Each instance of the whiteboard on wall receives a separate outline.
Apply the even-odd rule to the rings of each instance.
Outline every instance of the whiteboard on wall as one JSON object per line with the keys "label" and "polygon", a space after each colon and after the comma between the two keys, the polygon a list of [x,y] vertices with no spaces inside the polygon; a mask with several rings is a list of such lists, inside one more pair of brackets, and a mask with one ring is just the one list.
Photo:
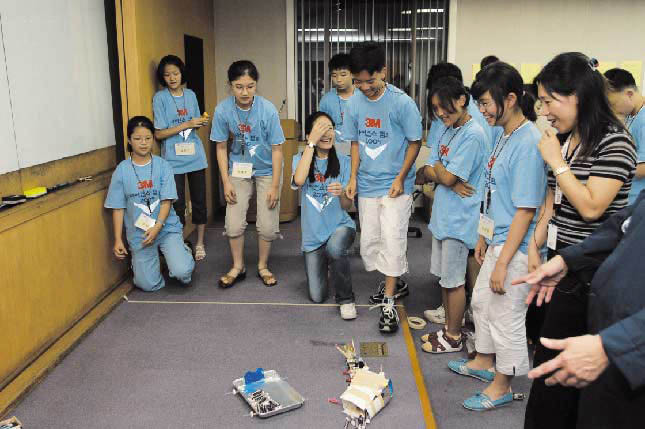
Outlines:
{"label": "whiteboard on wall", "polygon": [[[58,0],[51,2],[39,0],[0,1],[0,14],[5,61],[0,67],[6,69],[0,73],[0,96],[8,92],[10,115],[4,115],[4,101],[0,101],[0,124],[3,154],[9,150],[10,140],[6,139],[5,130],[12,128],[16,139],[13,144],[18,164],[0,164],[0,171],[28,167],[114,145],[115,141],[104,4],[103,0]],[[12,118],[13,124],[5,123]]]}
{"label": "whiteboard on wall", "polygon": [[[0,42],[0,155],[0,174],[20,169],[18,161],[17,150],[13,126],[12,114],[5,63],[5,58],[3,44]],[[0,27],[2,17],[0,15]]]}

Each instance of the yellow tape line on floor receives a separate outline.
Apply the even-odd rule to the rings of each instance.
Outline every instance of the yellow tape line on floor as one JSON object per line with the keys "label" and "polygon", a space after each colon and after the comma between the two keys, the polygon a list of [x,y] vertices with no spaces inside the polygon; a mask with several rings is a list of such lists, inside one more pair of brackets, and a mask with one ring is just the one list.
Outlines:
{"label": "yellow tape line on floor", "polygon": [[422,410],[427,429],[436,429],[437,427],[432,410],[430,401],[425,384],[418,359],[414,342],[414,340],[407,322],[407,313],[404,307],[399,307],[399,314],[402,328],[414,377],[417,387]]}
{"label": "yellow tape line on floor", "polygon": [[[211,301],[173,301],[151,300],[132,300],[125,296],[124,295],[123,299],[129,303],[142,304],[200,304],[223,305],[256,305],[279,306],[310,307],[338,307],[339,304],[294,303],[276,302],[233,302]],[[372,307],[372,305],[366,305],[356,304],[356,307]],[[398,308],[402,308],[402,305],[394,305]]]}

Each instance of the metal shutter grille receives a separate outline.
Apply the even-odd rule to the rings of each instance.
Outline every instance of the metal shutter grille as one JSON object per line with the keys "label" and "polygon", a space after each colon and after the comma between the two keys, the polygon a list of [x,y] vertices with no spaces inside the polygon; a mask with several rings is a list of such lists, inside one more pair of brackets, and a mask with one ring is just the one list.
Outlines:
{"label": "metal shutter grille", "polygon": [[355,44],[367,41],[375,41],[381,43],[385,49],[388,73],[387,81],[407,92],[418,104],[427,130],[426,115],[426,75],[431,66],[447,59],[448,14],[449,0],[295,0],[298,91],[298,117],[304,136],[304,122],[307,116],[318,109],[319,101],[323,94],[331,89],[330,79],[327,64],[330,58],[337,53],[350,51]]}

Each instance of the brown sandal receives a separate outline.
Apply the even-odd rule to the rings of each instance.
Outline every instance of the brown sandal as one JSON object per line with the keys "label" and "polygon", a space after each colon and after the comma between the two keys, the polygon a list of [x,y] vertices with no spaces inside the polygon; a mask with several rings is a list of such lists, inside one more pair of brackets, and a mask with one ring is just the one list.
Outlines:
{"label": "brown sandal", "polygon": [[262,281],[265,286],[270,287],[277,285],[277,281],[273,274],[269,269],[265,267],[266,268],[258,268],[258,276]]}
{"label": "brown sandal", "polygon": [[[229,272],[220,278],[218,283],[221,288],[229,288],[233,286],[237,282],[246,279],[246,268],[240,269],[234,267],[229,270]],[[232,275],[233,271],[238,273],[236,275]]]}
{"label": "brown sandal", "polygon": [[461,335],[458,339],[454,339],[449,336],[442,330],[427,335],[428,341],[423,343],[421,347],[423,351],[430,353],[444,353],[457,352],[462,350],[463,345]]}

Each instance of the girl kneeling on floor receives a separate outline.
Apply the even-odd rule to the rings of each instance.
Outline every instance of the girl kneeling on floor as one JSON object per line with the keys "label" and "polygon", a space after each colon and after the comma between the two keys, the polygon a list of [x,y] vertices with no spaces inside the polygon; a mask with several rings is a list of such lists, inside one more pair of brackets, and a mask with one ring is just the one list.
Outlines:
{"label": "girl kneeling on floor", "polygon": [[177,194],[172,167],[162,158],[152,155],[151,151],[154,144],[154,127],[151,120],[143,116],[136,116],[129,120],[127,127],[128,149],[132,158],[121,161],[113,174],[104,206],[113,210],[113,219],[115,242],[113,251],[117,259],[124,260],[128,252],[122,240],[122,230],[125,222],[127,240],[132,256],[132,265],[134,273],[134,285],[145,291],[154,291],[164,287],[165,283],[160,270],[159,249],[164,254],[168,267],[170,276],[175,278],[185,285],[190,285],[195,263],[190,250],[184,245],[181,223],[172,206],[173,201],[177,200]]}
{"label": "girl kneeling on floor", "polygon": [[336,153],[334,123],[330,116],[323,112],[314,112],[307,120],[305,126],[307,141],[304,151],[293,158],[292,173],[292,189],[301,188],[301,217],[302,245],[310,299],[317,303],[325,302],[328,292],[328,276],[336,292],[336,301],[340,306],[341,317],[346,320],[357,318],[352,287],[348,249],[352,246],[355,236],[355,224],[346,211],[352,206],[352,201],[348,199],[344,191],[351,173],[351,164],[350,157]]}
{"label": "girl kneeling on floor", "polygon": [[538,148],[541,135],[534,123],[536,115],[532,105],[523,96],[523,80],[518,71],[506,63],[498,62],[487,67],[480,72],[472,88],[472,94],[478,102],[480,110],[490,125],[503,127],[494,133],[494,146],[485,170],[482,212],[478,228],[479,239],[475,248],[475,256],[482,266],[473,291],[472,305],[476,334],[476,359],[469,361],[463,359],[449,362],[449,368],[460,374],[491,382],[487,388],[464,401],[464,408],[480,411],[496,408],[512,402],[511,382],[514,376],[528,374],[529,364],[525,323],[527,308],[526,300],[531,286],[525,284],[511,286],[511,281],[528,273],[528,243],[535,229],[537,208],[543,203],[546,187],[546,169]]}

